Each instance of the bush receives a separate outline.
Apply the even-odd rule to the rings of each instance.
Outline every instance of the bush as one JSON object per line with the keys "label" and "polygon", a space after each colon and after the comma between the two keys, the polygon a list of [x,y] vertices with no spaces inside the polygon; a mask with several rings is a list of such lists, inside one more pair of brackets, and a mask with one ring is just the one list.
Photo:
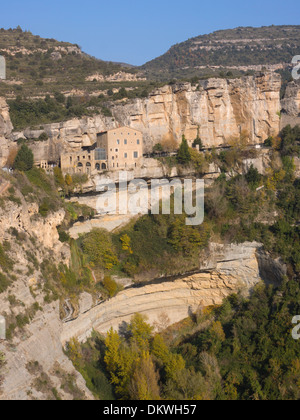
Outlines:
{"label": "bush", "polygon": [[118,288],[118,286],[116,282],[109,276],[105,276],[105,277],[103,281],[103,285],[106,290],[111,298],[116,295]]}

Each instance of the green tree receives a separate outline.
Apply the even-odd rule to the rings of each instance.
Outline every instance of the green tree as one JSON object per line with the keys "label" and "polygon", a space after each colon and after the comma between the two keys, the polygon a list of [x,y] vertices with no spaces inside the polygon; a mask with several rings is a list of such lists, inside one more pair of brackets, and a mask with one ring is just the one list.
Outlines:
{"label": "green tree", "polygon": [[137,345],[137,347],[141,350],[148,350],[149,346],[149,342],[152,335],[153,329],[147,322],[147,317],[137,313],[133,317],[129,326],[129,330],[132,336],[132,340],[131,338],[132,343]]}
{"label": "green tree", "polygon": [[188,144],[186,139],[184,135],[183,134],[182,141],[182,142],[179,149],[177,158],[178,162],[179,163],[184,165],[190,162],[191,160],[191,156]]}
{"label": "green tree", "polygon": [[34,162],[34,156],[32,151],[24,144],[23,144],[19,150],[15,160],[14,163],[13,168],[20,171],[28,171],[33,168]]}

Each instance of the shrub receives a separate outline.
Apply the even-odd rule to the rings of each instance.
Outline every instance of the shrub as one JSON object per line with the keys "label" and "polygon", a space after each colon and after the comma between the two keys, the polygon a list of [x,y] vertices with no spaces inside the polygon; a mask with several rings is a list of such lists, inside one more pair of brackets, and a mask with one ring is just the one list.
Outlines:
{"label": "shrub", "polygon": [[110,277],[112,276],[105,276],[104,280],[103,281],[103,285],[106,290],[111,298],[112,297],[117,293],[118,287],[117,283]]}

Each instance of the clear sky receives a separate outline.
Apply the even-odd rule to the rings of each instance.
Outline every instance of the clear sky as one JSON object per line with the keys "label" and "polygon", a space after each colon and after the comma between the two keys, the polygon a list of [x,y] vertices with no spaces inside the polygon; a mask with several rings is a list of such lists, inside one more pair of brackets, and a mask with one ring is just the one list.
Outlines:
{"label": "clear sky", "polygon": [[232,28],[240,26],[261,26],[291,24],[300,24],[300,0],[254,0],[250,1],[236,0],[125,0],[1,0],[0,11],[0,27],[8,28],[20,26],[42,37],[55,39],[79,44],[85,52],[104,60],[124,62],[140,65],[164,53],[173,45],[192,37],[211,32],[215,30]]}

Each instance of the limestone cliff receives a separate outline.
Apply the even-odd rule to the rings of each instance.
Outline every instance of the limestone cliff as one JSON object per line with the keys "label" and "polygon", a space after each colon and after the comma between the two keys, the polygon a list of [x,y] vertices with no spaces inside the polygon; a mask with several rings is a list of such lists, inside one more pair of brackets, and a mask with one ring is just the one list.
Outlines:
{"label": "limestone cliff", "polygon": [[[198,273],[175,279],[159,280],[143,286],[130,287],[121,292],[114,298],[88,310],[85,303],[87,299],[83,300],[84,310],[80,310],[78,318],[65,324],[62,333],[61,338],[63,345],[74,336],[83,341],[90,336],[93,329],[103,333],[107,332],[111,327],[118,329],[124,322],[128,322],[136,312],[147,315],[152,324],[159,324],[163,318],[169,325],[180,321],[199,309],[207,306],[221,304],[224,298],[233,293],[240,291],[246,294],[261,280],[273,282],[281,279],[285,272],[285,268],[278,262],[274,262],[262,249],[261,243],[245,243],[237,245],[212,244],[204,257],[200,267],[202,271]],[[272,263],[276,265],[275,276],[270,276]]]}
{"label": "limestone cliff", "polygon": [[290,123],[291,126],[300,125],[300,82],[292,81],[287,86],[286,90],[285,95],[281,103],[282,105],[282,109],[281,128],[283,128]]}
{"label": "limestone cliff", "polygon": [[0,97],[0,167],[4,166],[6,162],[7,157],[9,153],[9,147],[10,143],[8,139],[10,136],[13,129],[13,127],[10,118],[9,112],[9,108],[5,100],[6,99],[4,99]]}
{"label": "limestone cliff", "polygon": [[213,79],[202,81],[198,87],[187,83],[166,86],[152,92],[148,98],[132,100],[126,103],[112,105],[113,118],[98,116],[75,119],[66,122],[46,125],[40,130],[27,130],[14,134],[14,139],[21,137],[36,138],[44,131],[48,134],[50,141],[33,146],[37,160],[46,159],[51,160],[58,159],[61,150],[73,151],[92,144],[96,141],[96,133],[122,125],[126,125],[144,132],[145,150],[150,151],[155,143],[171,137],[179,141],[184,133],[189,141],[195,140],[198,130],[203,143],[207,146],[217,146],[227,144],[230,138],[239,136],[242,131],[246,132],[249,136],[251,143],[257,143],[261,142],[271,135],[278,134],[280,127],[279,111],[281,110],[280,97],[281,80],[279,75],[275,73],[268,73],[255,76],[251,76],[233,80]]}
{"label": "limestone cliff", "polygon": [[289,83],[286,89],[285,95],[283,100],[282,101],[282,110],[287,114],[293,117],[299,117],[300,115],[300,84],[294,81]]}
{"label": "limestone cliff", "polygon": [[178,142],[183,134],[191,141],[196,138],[198,130],[204,145],[209,147],[227,144],[231,137],[238,137],[242,131],[246,132],[249,136],[251,143],[260,143],[270,135],[277,134],[279,130],[280,92],[281,81],[280,76],[275,73],[268,73],[257,77],[252,76],[234,80],[216,79],[210,79],[201,83],[198,88],[194,87],[187,83],[171,86],[166,86],[153,92],[148,99],[136,101],[132,104],[124,107],[118,106],[113,110],[113,115],[124,123],[144,132],[147,150],[155,143],[169,136],[174,137]]}
{"label": "limestone cliff", "polygon": [[[13,269],[4,274],[10,283],[7,290],[0,289],[0,315],[6,319],[7,333],[11,331],[10,341],[0,341],[0,353],[4,354],[6,363],[3,373],[3,384],[0,380],[0,400],[55,399],[52,389],[55,388],[62,399],[74,399],[74,389],[79,399],[92,399],[93,397],[86,387],[83,378],[75,370],[72,364],[63,351],[60,340],[60,333],[62,329],[59,312],[59,301],[46,303],[44,288],[47,282],[42,269],[43,261],[52,261],[69,264],[69,248],[64,246],[58,239],[57,226],[61,224],[65,215],[64,210],[59,210],[50,214],[44,218],[38,214],[38,204],[26,202],[16,190],[13,201],[8,200],[2,201],[0,208],[0,245],[6,248],[5,257],[12,261]],[[74,387],[72,393],[66,383],[72,383]],[[65,389],[60,388],[65,384]],[[3,247],[1,250],[3,259]]]}

